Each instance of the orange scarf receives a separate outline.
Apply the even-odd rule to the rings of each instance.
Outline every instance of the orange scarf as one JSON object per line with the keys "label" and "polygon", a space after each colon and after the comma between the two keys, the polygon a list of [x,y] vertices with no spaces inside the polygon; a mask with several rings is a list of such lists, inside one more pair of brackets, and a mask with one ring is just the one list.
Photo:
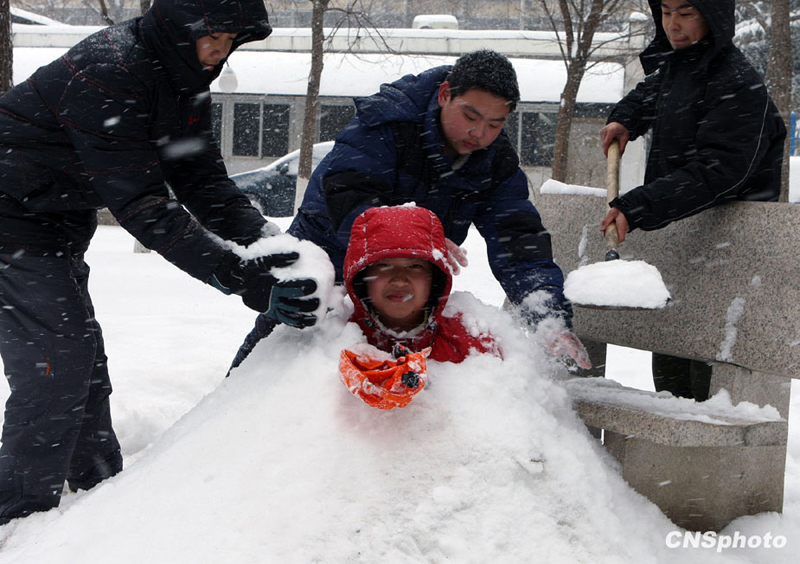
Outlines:
{"label": "orange scarf", "polygon": [[426,358],[431,352],[430,346],[419,353],[410,352],[399,344],[394,351],[395,360],[376,360],[364,354],[358,354],[346,349],[341,352],[339,367],[341,380],[353,394],[371,406],[386,410],[408,405],[416,394],[423,389],[427,381]]}

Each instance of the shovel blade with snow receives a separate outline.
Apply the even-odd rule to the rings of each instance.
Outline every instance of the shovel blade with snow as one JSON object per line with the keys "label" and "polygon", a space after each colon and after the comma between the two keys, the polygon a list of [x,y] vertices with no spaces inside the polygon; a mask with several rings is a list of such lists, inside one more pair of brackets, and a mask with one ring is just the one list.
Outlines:
{"label": "shovel blade with snow", "polygon": [[[657,268],[642,261],[628,261],[620,260],[619,245],[616,223],[612,223],[605,229],[605,262],[583,266],[569,273],[565,282],[564,289],[565,296],[576,306],[608,309],[656,309],[663,308],[669,300],[670,295]],[[608,159],[606,180],[607,188],[607,203],[611,203],[619,194],[619,165],[620,153],[619,144],[616,140],[608,147]]]}

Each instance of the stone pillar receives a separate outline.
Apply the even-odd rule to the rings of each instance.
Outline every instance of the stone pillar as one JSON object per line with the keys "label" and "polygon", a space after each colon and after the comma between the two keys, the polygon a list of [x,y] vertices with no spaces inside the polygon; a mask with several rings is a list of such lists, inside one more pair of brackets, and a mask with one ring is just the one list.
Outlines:
{"label": "stone pillar", "polygon": [[[678,526],[695,531],[719,531],[737,517],[769,511],[782,513],[788,422],[764,443],[755,445],[745,444],[733,446],[672,446],[645,439],[605,431],[605,446],[621,464],[623,477],[634,489],[654,503]],[[714,363],[710,393],[714,394],[723,388],[729,392],[734,405],[744,401],[775,407],[783,418],[788,420],[791,379],[755,372],[730,364]]]}
{"label": "stone pillar", "polygon": [[765,512],[781,512],[783,505],[783,488],[786,446],[749,446],[693,447],[668,446],[637,438],[621,438],[624,445],[620,450],[620,441],[613,441],[610,449],[615,456],[621,459],[623,478],[637,491],[658,506],[670,520],[680,527],[694,531],[720,531],[737,517]]}
{"label": "stone pillar", "polygon": [[716,394],[719,390],[724,388],[729,392],[734,405],[743,401],[755,403],[762,407],[766,405],[770,405],[776,408],[782,417],[788,421],[791,390],[791,378],[756,372],[735,365],[715,362],[713,366],[710,390],[710,396]]}

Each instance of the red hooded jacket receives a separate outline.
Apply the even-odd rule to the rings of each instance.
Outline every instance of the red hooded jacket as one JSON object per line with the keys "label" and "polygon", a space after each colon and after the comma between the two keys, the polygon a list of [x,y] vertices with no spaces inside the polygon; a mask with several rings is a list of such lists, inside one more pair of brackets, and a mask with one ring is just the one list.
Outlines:
{"label": "red hooded jacket", "polygon": [[[346,288],[354,304],[354,313],[351,320],[358,323],[370,344],[389,353],[395,343],[399,343],[415,353],[431,346],[430,360],[459,363],[472,351],[497,353],[497,346],[489,334],[474,336],[468,333],[462,322],[460,313],[453,317],[444,317],[443,312],[452,287],[452,274],[446,259],[447,250],[443,228],[437,216],[425,208],[407,205],[403,206],[369,208],[354,221],[344,264],[343,274]],[[361,274],[369,265],[387,258],[414,258],[427,260],[435,265],[429,304],[430,312],[423,326],[416,330],[402,334],[394,334],[375,319],[364,301],[366,290]]]}

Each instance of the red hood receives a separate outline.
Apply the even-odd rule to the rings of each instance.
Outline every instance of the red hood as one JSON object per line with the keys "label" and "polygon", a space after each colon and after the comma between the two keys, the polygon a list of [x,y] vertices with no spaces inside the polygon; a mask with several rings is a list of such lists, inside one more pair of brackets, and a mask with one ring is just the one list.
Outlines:
{"label": "red hood", "polygon": [[[452,285],[452,275],[446,260],[447,250],[443,228],[437,216],[425,208],[410,206],[370,208],[360,215],[353,223],[343,269],[345,285],[354,305],[354,318],[373,345],[383,348],[380,343],[381,331],[362,301],[358,288],[354,287],[355,276],[371,264],[388,257],[424,259],[432,263],[443,273],[443,277],[433,277],[443,279],[445,284],[433,285],[432,292],[433,308],[426,328],[409,341],[410,349],[417,351],[431,344],[425,341],[432,339],[432,331],[446,304]],[[397,338],[387,340],[397,342]]]}

